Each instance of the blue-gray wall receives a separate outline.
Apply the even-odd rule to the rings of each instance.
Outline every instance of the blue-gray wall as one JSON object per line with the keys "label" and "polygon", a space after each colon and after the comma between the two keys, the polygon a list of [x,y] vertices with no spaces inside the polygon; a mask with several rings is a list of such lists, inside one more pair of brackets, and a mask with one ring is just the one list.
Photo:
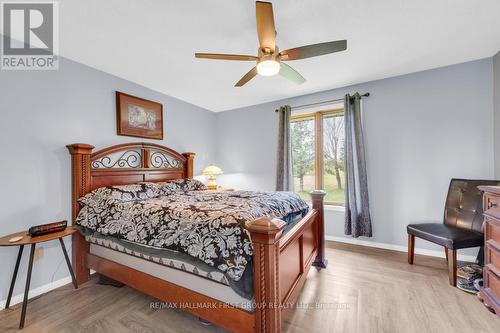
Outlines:
{"label": "blue-gray wall", "polygon": [[[119,143],[137,141],[141,139],[116,135],[115,105],[114,98],[116,90],[160,102],[164,104],[164,141],[151,141],[161,143],[181,152],[192,151],[197,153],[195,162],[196,172],[210,162],[215,153],[214,138],[215,114],[209,111],[80,64],[62,58],[59,71],[1,71],[0,76],[0,140],[2,149],[0,167],[0,236],[25,229],[32,225],[71,218],[70,159],[65,144],[80,142],[94,144],[96,149]],[[45,256],[34,264],[32,289],[69,275],[57,242],[43,244]],[[5,299],[18,248],[2,248],[0,250],[0,301]],[[20,293],[23,289],[29,252],[26,248],[14,294]],[[71,242],[67,239],[68,249]]]}
{"label": "blue-gray wall", "polygon": [[[410,221],[442,219],[444,203],[450,178],[454,177],[473,178],[493,178],[493,64],[491,58],[328,91],[224,112],[217,114],[216,159],[226,174],[220,177],[220,184],[240,188],[262,190],[274,189],[277,127],[277,117],[274,110],[282,104],[300,105],[342,97],[345,93],[370,92],[371,96],[364,101],[364,121],[371,207],[374,237],[363,240],[399,246],[406,246],[406,226]],[[329,209],[326,214],[326,233],[334,237],[343,237],[343,211]],[[443,250],[425,242],[417,240],[417,247],[434,250]]]}
{"label": "blue-gray wall", "polygon": [[494,138],[495,160],[495,175],[497,179],[500,179],[500,51],[493,57],[494,69],[494,115],[495,113],[494,120],[495,131]]}

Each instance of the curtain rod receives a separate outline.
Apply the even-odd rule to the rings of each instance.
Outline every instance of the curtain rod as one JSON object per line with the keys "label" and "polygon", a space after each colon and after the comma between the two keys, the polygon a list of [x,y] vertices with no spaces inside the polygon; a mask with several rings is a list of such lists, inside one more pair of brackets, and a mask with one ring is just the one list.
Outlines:
{"label": "curtain rod", "polygon": [[[312,107],[313,106],[317,106],[325,104],[331,104],[329,103],[344,101],[344,98],[336,98],[338,99],[334,99],[320,102],[307,104],[296,106],[291,106],[292,110],[294,110]],[[359,96],[364,97],[369,97],[371,93],[367,92]],[[274,110],[277,112],[280,110]]]}

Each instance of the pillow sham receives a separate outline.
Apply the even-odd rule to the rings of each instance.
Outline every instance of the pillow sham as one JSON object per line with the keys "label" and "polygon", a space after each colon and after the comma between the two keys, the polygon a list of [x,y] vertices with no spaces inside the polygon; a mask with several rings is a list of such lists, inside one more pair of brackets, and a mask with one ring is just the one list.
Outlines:
{"label": "pillow sham", "polygon": [[105,201],[109,202],[118,201],[125,202],[139,200],[143,200],[156,197],[160,194],[160,189],[155,183],[140,183],[142,184],[137,184],[113,186],[102,187],[94,190],[78,200],[82,205],[91,205]]}
{"label": "pillow sham", "polygon": [[184,191],[182,192],[190,191],[194,191],[207,190],[206,185],[200,181],[195,179],[178,179],[167,182],[157,183],[161,195],[167,195],[173,192]]}

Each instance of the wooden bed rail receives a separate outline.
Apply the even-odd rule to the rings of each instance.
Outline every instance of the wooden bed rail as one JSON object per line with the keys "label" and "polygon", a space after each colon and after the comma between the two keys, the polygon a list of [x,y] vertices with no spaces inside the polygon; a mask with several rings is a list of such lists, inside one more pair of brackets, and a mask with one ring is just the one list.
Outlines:
{"label": "wooden bed rail", "polygon": [[[72,182],[72,224],[74,225],[80,209],[78,199],[90,192],[90,163],[91,153],[94,146],[86,144],[73,144],[67,146],[71,156],[71,160],[72,170],[71,174]],[[79,285],[89,281],[90,277],[90,269],[88,268],[87,255],[89,252],[89,243],[85,240],[84,236],[78,232],[73,234],[72,239],[72,264],[76,280]]]}
{"label": "wooden bed rail", "polygon": [[290,230],[283,236],[283,229],[287,226],[285,222],[279,219],[262,218],[248,222],[245,228],[250,232],[254,250],[253,257],[253,266],[254,272],[253,276],[254,294],[256,307],[255,312],[255,332],[281,332],[281,318],[293,307],[305,281],[310,267],[313,265],[319,268],[325,268],[327,264],[324,248],[324,232],[323,199],[326,193],[322,191],[312,191],[311,195],[313,203],[313,209]]}
{"label": "wooden bed rail", "polygon": [[281,319],[279,285],[279,239],[286,224],[284,221],[277,219],[262,218],[247,223],[246,228],[250,232],[254,250],[253,259],[254,274],[253,276],[254,294],[256,307],[255,314],[256,332],[281,332]]}
{"label": "wooden bed rail", "polygon": [[318,223],[317,226],[318,248],[317,255],[312,265],[321,268],[326,268],[328,261],[326,257],[325,250],[325,238],[324,215],[324,199],[326,192],[322,190],[315,190],[310,193],[312,200],[312,206],[313,210],[317,211],[318,215],[317,219]]}

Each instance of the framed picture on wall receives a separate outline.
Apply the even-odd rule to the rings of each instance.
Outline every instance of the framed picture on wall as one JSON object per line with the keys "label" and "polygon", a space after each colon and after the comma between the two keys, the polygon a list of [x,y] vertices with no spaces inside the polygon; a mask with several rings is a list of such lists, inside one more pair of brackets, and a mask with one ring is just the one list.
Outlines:
{"label": "framed picture on wall", "polygon": [[117,135],[163,140],[163,104],[122,93],[117,91],[116,96],[117,128]]}

